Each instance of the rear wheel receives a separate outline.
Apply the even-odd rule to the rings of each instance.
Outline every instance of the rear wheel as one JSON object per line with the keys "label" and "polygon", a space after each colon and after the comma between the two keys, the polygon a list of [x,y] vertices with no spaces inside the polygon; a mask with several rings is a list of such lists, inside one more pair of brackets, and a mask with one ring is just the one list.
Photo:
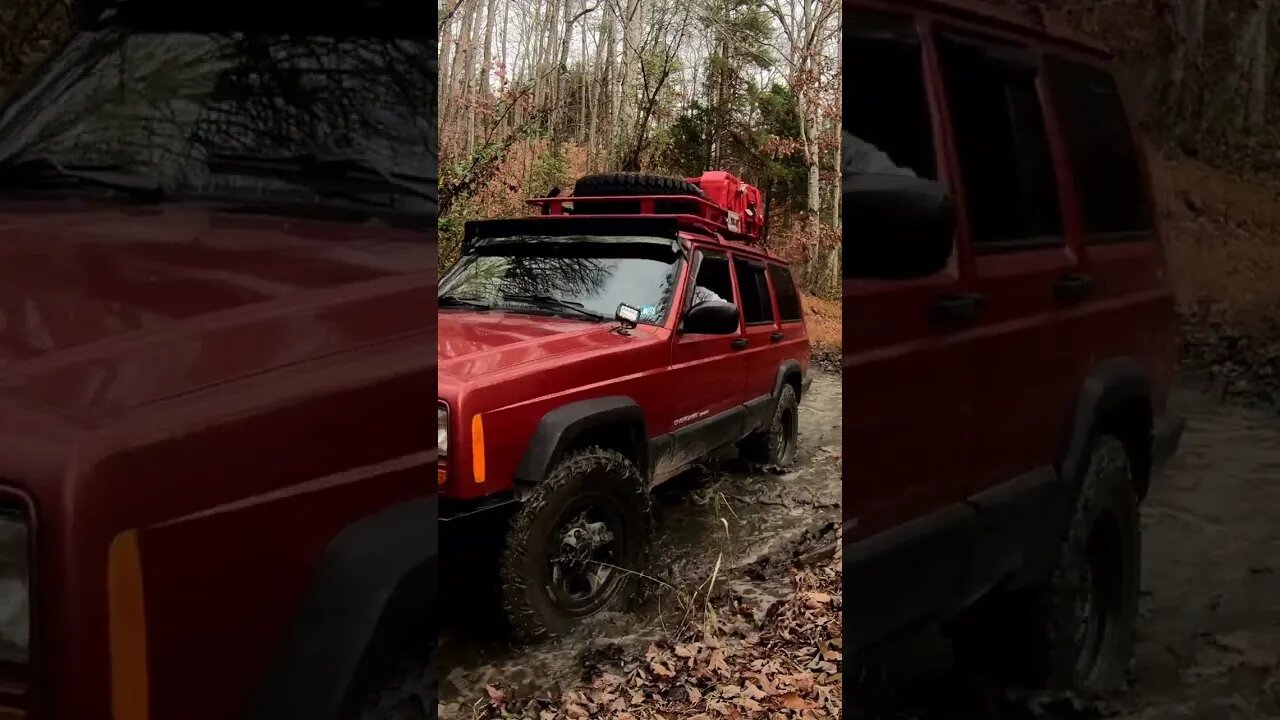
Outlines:
{"label": "rear wheel", "polygon": [[788,469],[794,462],[798,446],[798,414],[799,410],[796,392],[792,384],[784,383],[779,396],[773,417],[769,426],[748,436],[742,443],[742,455],[747,461],[766,466]]}
{"label": "rear wheel", "polygon": [[1094,440],[1071,525],[1051,577],[1033,590],[1005,594],[985,600],[962,623],[955,643],[962,663],[1000,674],[1004,679],[1035,687],[1073,691],[1087,696],[1105,693],[1123,685],[1134,647],[1140,579],[1140,529],[1137,499],[1126,449],[1116,437],[1102,436]]}
{"label": "rear wheel", "polygon": [[526,641],[567,632],[584,619],[602,611],[620,608],[634,591],[645,560],[650,530],[650,499],[646,483],[632,461],[613,449],[590,448],[573,452],[556,465],[548,477],[531,492],[514,518],[500,565],[504,603],[513,628]]}

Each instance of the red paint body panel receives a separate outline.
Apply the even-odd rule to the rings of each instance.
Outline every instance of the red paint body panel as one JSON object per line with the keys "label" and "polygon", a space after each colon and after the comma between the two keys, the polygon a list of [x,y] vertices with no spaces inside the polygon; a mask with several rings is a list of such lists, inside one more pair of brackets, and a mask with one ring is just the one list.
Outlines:
{"label": "red paint body panel", "polygon": [[424,400],[435,383],[435,233],[217,212],[201,207],[176,205],[145,213],[84,202],[6,203],[0,206],[0,264],[7,268],[0,301],[0,478],[31,497],[36,515],[32,683],[40,718],[109,718],[106,574],[107,545],[122,530],[139,529],[147,613],[152,719],[221,720],[239,715],[300,604],[324,549],[342,527],[369,513],[421,495],[436,452],[426,444]]}
{"label": "red paint body panel", "polygon": [[[686,335],[678,332],[682,312],[672,310],[662,326],[641,325],[624,334],[613,331],[618,323],[597,323],[574,318],[445,307],[440,310],[439,399],[450,411],[448,477],[440,491],[443,498],[466,503],[500,495],[514,488],[514,474],[542,418],[554,409],[582,400],[614,396],[630,397],[642,409],[649,439],[666,435],[686,423],[732,409],[746,398],[770,394],[782,358],[795,358],[806,377],[809,370],[809,346],[804,320],[742,329],[735,335]],[[762,248],[729,240],[710,232],[707,221],[691,216],[674,216],[681,224],[681,237],[688,258],[704,249],[750,260],[782,265],[779,259]],[[473,472],[472,417],[483,415],[486,478],[477,483]],[[689,263],[681,261],[672,308],[680,308],[693,289]],[[532,201],[551,208],[551,214],[527,218],[535,222],[555,222],[567,197]],[[679,456],[679,448],[657,475],[699,458]],[[609,218],[625,227],[626,217],[587,214],[578,217]],[[746,338],[746,350],[731,350],[732,341]],[[735,279],[733,302],[742,305]],[[781,330],[785,338],[777,343],[770,336]],[[644,196],[644,202],[665,198]]]}
{"label": "red paint body panel", "polygon": [[[957,200],[957,246],[950,267],[932,278],[905,282],[844,281],[844,378],[853,407],[845,420],[845,452],[853,461],[845,483],[845,541],[861,541],[1039,469],[1061,464],[1085,377],[1107,359],[1124,357],[1138,360],[1152,380],[1152,412],[1159,417],[1176,374],[1177,324],[1171,288],[1164,270],[1161,229],[1118,243],[1094,242],[1083,236],[1079,203],[1058,118],[1041,80],[1046,130],[1055,163],[1064,234],[1062,246],[975,256],[934,34],[943,29],[1014,41],[1023,46],[1094,66],[1105,62],[1106,51],[1028,16],[962,0],[911,0],[906,2],[846,1],[845,9],[872,9],[914,17],[921,31],[925,76],[941,182]],[[977,321],[962,328],[942,328],[928,320],[929,304],[941,295],[973,292],[984,299]],[[1091,276],[1096,291],[1083,303],[1068,306],[1054,297],[1054,281],[1070,273]]]}

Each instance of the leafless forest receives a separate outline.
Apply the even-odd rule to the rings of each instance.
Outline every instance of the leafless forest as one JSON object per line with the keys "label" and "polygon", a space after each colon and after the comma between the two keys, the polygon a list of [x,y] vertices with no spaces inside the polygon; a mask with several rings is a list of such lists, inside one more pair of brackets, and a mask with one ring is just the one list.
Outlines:
{"label": "leafless forest", "polygon": [[775,245],[801,263],[809,289],[834,295],[839,267],[837,172],[840,73],[838,1],[829,0],[445,0],[439,5],[440,68],[442,267],[447,267],[462,222],[469,218],[518,213],[523,198],[559,185],[569,189],[574,178],[584,173],[621,170],[693,175],[707,169],[728,169],[769,192]]}

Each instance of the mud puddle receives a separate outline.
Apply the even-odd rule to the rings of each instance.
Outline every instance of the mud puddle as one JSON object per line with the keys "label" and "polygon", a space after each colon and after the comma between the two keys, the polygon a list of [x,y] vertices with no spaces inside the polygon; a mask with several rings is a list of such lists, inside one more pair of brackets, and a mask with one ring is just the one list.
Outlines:
{"label": "mud puddle", "polygon": [[470,718],[469,704],[485,696],[485,685],[499,681],[521,693],[549,692],[576,680],[586,671],[626,647],[640,647],[669,635],[684,622],[697,622],[697,611],[681,607],[681,602],[710,585],[718,592],[737,594],[760,612],[791,591],[784,569],[797,560],[833,547],[839,517],[841,454],[841,383],[838,374],[816,373],[812,387],[801,406],[800,437],[796,466],[790,473],[751,472],[735,460],[721,459],[673,480],[655,491],[656,531],[648,580],[632,611],[601,616],[570,636],[527,647],[515,646],[503,623],[494,592],[479,581],[450,598],[455,583],[445,582],[445,617],[455,620],[442,631],[439,661],[441,681],[441,718]]}
{"label": "mud puddle", "polygon": [[1143,584],[1138,637],[1130,689],[1106,702],[1084,703],[1069,697],[1024,696],[994,688],[952,666],[946,643],[934,633],[911,637],[877,658],[845,687],[850,717],[872,720],[956,720],[1046,718],[1053,720],[1120,718],[1127,720],[1280,720],[1280,419],[1275,410],[1246,408],[1212,399],[1196,388],[1185,388],[1176,395],[1173,405],[1190,421],[1179,454],[1156,482],[1143,508]]}

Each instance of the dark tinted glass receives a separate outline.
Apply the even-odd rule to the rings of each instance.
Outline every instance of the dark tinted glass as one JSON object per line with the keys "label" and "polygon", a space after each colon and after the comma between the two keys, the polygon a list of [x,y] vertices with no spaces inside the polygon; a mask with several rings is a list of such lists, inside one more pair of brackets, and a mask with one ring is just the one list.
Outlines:
{"label": "dark tinted glass", "polygon": [[776,265],[770,265],[768,269],[770,280],[774,289],[780,318],[783,321],[793,321],[802,319],[801,302],[791,272],[786,268]]}
{"label": "dark tinted glass", "polygon": [[922,48],[912,20],[903,16],[850,12],[844,18],[844,74],[843,125],[845,132],[844,175],[862,172],[906,171],[931,179],[936,178],[933,132],[924,83]]}
{"label": "dark tinted glass", "polygon": [[733,302],[733,280],[729,274],[729,258],[722,255],[703,255],[698,262],[698,276],[693,285],[693,290],[685,307],[709,301]]}
{"label": "dark tinted glass", "polygon": [[734,267],[742,300],[742,314],[746,324],[773,322],[773,311],[772,302],[768,290],[764,267],[739,259],[734,261]]}
{"label": "dark tinted glass", "polygon": [[612,319],[621,303],[639,309],[642,324],[661,324],[669,316],[680,260],[667,241],[654,238],[615,236],[605,238],[589,236],[543,237],[535,235],[487,240],[462,257],[440,282],[439,294],[445,306],[497,308],[512,312],[551,312],[585,317],[587,313]]}
{"label": "dark tinted glass", "polygon": [[[427,41],[383,37],[142,31],[114,27],[78,34],[17,100],[0,114],[0,173],[8,178],[56,167],[60,179],[91,177],[97,184],[156,189],[176,198],[220,199],[267,205],[352,207],[425,216],[435,211],[432,122],[426,108],[436,103],[431,81],[434,53]],[[39,186],[2,183],[0,192],[39,191]]]}
{"label": "dark tinted glass", "polygon": [[977,250],[1063,243],[1061,214],[1055,175],[1036,86],[1037,70],[1030,59],[1019,58],[1014,49],[991,47],[965,40],[945,37],[938,43],[963,180],[973,241]]}
{"label": "dark tinted glass", "polygon": [[1151,213],[1137,150],[1118,87],[1112,75],[1106,71],[1051,58],[1046,65],[1055,105],[1067,144],[1086,234],[1099,235],[1144,231],[1151,228]]}

